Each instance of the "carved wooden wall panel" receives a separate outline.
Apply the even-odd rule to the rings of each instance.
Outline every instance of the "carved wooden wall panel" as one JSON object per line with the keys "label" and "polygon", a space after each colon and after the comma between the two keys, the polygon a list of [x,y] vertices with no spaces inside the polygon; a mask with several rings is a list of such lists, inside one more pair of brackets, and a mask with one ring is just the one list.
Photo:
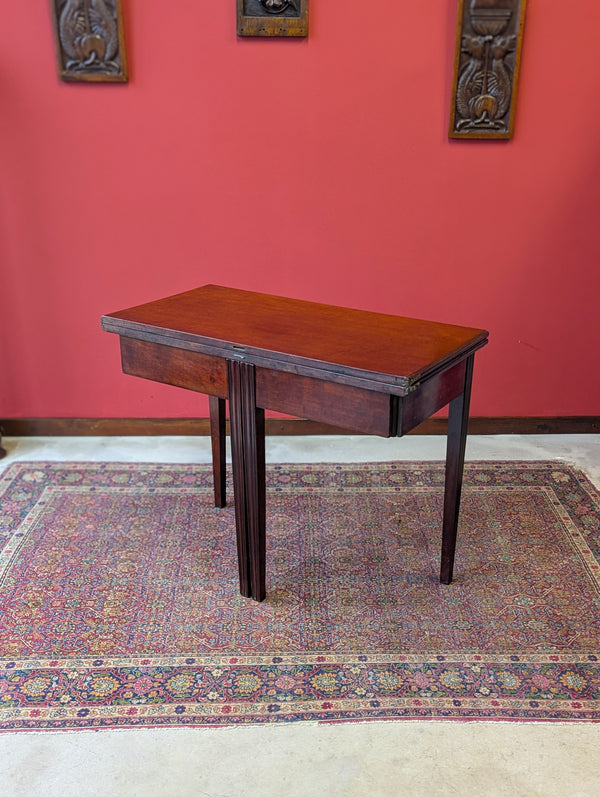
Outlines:
{"label": "carved wooden wall panel", "polygon": [[511,139],[513,132],[526,0],[459,0],[450,127],[449,138]]}
{"label": "carved wooden wall panel", "polygon": [[308,33],[308,0],[237,0],[237,34],[241,36],[297,37],[306,37]]}
{"label": "carved wooden wall panel", "polygon": [[128,77],[123,28],[121,0],[51,0],[51,8],[53,19],[59,76],[64,80],[79,81],[127,82]]}

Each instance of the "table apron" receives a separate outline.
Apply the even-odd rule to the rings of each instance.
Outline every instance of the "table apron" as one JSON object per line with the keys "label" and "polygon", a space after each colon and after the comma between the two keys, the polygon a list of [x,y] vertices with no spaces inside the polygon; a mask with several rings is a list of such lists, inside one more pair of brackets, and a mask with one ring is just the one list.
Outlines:
{"label": "table apron", "polygon": [[[415,390],[403,397],[392,395],[384,391],[372,390],[267,368],[256,365],[256,400],[259,407],[328,424],[357,432],[385,437],[402,436],[463,392],[465,380],[465,362],[464,360],[421,383]],[[123,373],[222,398],[228,398],[227,366],[225,358],[160,344],[150,341],[120,336],[121,354]]]}
{"label": "table apron", "polygon": [[450,368],[433,376],[421,383],[417,389],[400,399],[400,409],[398,419],[397,437],[405,434],[445,406],[455,398],[462,394],[465,388],[466,360],[462,360]]}
{"label": "table apron", "polygon": [[399,398],[384,392],[373,391],[324,380],[256,367],[256,398],[258,406],[264,408],[362,433],[388,437],[395,435]]}
{"label": "table apron", "polygon": [[228,398],[226,361],[222,358],[142,340],[120,336],[122,368],[124,373],[135,376],[222,398]]}

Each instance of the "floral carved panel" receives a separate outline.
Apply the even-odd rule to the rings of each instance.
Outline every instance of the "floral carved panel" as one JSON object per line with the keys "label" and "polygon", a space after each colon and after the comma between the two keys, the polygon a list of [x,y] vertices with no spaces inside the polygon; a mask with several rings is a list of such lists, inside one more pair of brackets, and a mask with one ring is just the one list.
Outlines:
{"label": "floral carved panel", "polygon": [[127,82],[128,77],[123,28],[121,0],[50,0],[55,34],[55,41],[59,75],[65,81]]}
{"label": "floral carved panel", "polygon": [[513,133],[526,0],[459,0],[455,55],[454,77],[449,137],[454,138],[505,139],[511,138]]}

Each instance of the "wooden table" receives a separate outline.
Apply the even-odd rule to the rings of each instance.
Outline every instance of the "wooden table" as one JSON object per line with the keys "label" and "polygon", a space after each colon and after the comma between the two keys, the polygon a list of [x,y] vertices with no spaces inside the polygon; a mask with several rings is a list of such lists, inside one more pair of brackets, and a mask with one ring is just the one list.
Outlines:
{"label": "wooden table", "polygon": [[449,411],[440,582],[451,583],[461,491],[474,353],[487,343],[487,331],[349,309],[209,285],[102,317],[102,328],[119,335],[124,373],[209,394],[216,505],[225,506],[225,401],[229,402],[240,593],[261,602],[265,597],[265,470],[264,421],[266,409],[383,437],[402,436],[448,403]]}

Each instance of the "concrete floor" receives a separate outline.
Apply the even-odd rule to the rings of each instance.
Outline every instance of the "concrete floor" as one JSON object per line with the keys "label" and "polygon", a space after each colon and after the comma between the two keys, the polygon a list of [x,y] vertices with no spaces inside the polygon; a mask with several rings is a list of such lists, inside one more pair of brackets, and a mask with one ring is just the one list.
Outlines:
{"label": "concrete floor", "polygon": [[[333,795],[347,797],[367,795],[491,795],[595,797],[600,793],[600,724],[565,724],[471,723],[418,721],[323,725],[300,723],[283,726],[218,729],[179,729],[0,735],[0,794],[9,797],[35,797],[105,795],[112,797],[251,797]],[[174,462],[210,462],[209,438],[9,438],[3,441],[8,453],[0,468],[18,460],[88,460]],[[267,462],[322,462],[444,459],[444,438],[411,436],[398,440],[352,437],[269,438],[267,445]],[[468,439],[467,459],[559,459],[578,464],[600,489],[600,436],[479,436]]]}

